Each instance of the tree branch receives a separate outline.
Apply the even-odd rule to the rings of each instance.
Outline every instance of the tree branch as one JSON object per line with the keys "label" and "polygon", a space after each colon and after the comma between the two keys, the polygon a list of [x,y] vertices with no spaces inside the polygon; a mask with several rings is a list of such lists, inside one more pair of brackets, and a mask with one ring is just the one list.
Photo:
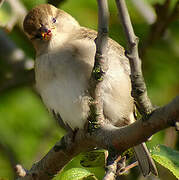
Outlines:
{"label": "tree branch", "polygon": [[162,37],[165,33],[170,24],[178,18],[179,14],[179,0],[176,2],[175,6],[171,12],[170,11],[169,7],[171,2],[170,0],[165,0],[164,4],[156,4],[155,7],[157,17],[155,22],[153,23],[151,27],[147,38],[146,41],[140,50],[140,56],[143,57],[145,56],[146,51],[149,46],[151,46]]}
{"label": "tree branch", "polygon": [[156,18],[155,12],[154,11],[149,3],[147,3],[143,0],[136,0],[138,1],[134,0],[131,0],[134,5],[139,12],[141,14],[148,24],[153,24],[155,22]]}
{"label": "tree branch", "polygon": [[15,153],[11,147],[7,144],[1,141],[0,142],[0,150],[7,159],[8,159],[11,166],[12,171],[14,174],[14,178],[16,174],[14,171],[14,167],[15,167],[18,162],[19,164],[19,161]]}
{"label": "tree branch", "polygon": [[154,134],[166,128],[171,126],[175,126],[175,124],[179,122],[179,96],[177,96],[174,100],[167,105],[162,107],[155,110],[148,116],[146,120],[143,119],[139,120],[132,124],[125,127],[118,128],[109,126],[109,125],[104,128],[105,129],[100,129],[97,133],[96,137],[97,141],[102,142],[103,142],[103,145],[107,144],[102,148],[106,148],[112,146],[114,146],[116,150],[117,148],[119,153],[124,151],[136,145],[146,141],[150,137]]}
{"label": "tree branch", "polygon": [[[96,121],[99,125],[100,123],[104,122],[103,109],[103,103],[101,97],[101,83],[108,68],[107,63],[107,58],[106,54],[107,50],[108,32],[108,7],[107,0],[98,0],[98,33],[96,41],[96,51],[94,67],[91,76],[90,80],[91,86],[89,90],[89,92],[92,98],[93,98],[90,103],[91,113],[89,117],[89,122],[91,119],[95,120],[95,122],[91,122],[91,124],[89,123],[88,129],[90,133],[95,129]],[[71,140],[70,146],[68,142],[68,146],[64,145],[69,149],[64,148],[59,152],[61,153],[54,153],[57,152],[53,149],[58,146],[60,147],[62,142],[61,140],[60,145],[55,145],[55,147],[48,153],[46,157],[42,159],[39,163],[32,167],[30,175],[29,172],[25,178],[33,179],[35,177],[39,179],[51,179],[58,171],[62,169],[65,164],[70,161],[72,157],[73,157],[78,153],[83,151],[84,149],[82,147],[86,149],[89,149],[89,144],[94,141],[90,138],[87,138],[91,140],[89,141],[85,138],[85,143],[89,143],[85,146],[84,145],[83,141],[78,141],[74,143],[73,144]],[[53,163],[53,170],[48,164],[52,165]],[[59,159],[58,164],[54,163],[58,160],[56,159]],[[58,165],[58,169],[57,167],[54,168],[55,165]],[[95,115],[91,114],[95,111]],[[44,166],[45,163],[48,167]],[[93,115],[96,118],[92,118]],[[40,169],[38,168],[40,165]],[[43,169],[42,171],[42,167],[44,167]],[[79,132],[78,130],[77,135]],[[46,175],[49,174],[50,176]],[[94,111],[91,110],[94,109]],[[61,164],[62,166],[59,165]]]}
{"label": "tree branch", "polygon": [[108,69],[108,61],[107,57],[108,35],[108,18],[109,14],[108,9],[108,4],[107,0],[98,0],[98,33],[96,41],[96,50],[94,66],[92,72],[90,80],[90,85],[89,92],[92,99],[90,103],[90,110],[91,108],[90,114],[88,118],[88,131],[92,132],[92,131],[98,127],[98,124],[100,124],[104,122],[103,108],[102,93],[102,87],[101,89],[102,82],[105,77],[105,74]]}
{"label": "tree branch", "polygon": [[28,172],[19,164],[18,163],[15,167],[15,171],[18,176],[21,177],[25,177]]}
{"label": "tree branch", "polygon": [[[33,69],[34,61],[31,59],[25,56],[24,52],[14,44],[14,42],[8,38],[6,34],[2,31],[0,31],[0,40],[1,38],[0,45],[0,60],[8,67],[5,73],[4,72],[4,76],[1,76],[0,81],[1,84],[0,89],[0,93],[4,92],[9,89],[26,84],[30,84],[34,82],[34,73]],[[5,69],[2,70],[5,71]]]}
{"label": "tree branch", "polygon": [[26,8],[23,5],[19,0],[7,0],[7,1],[9,4],[12,10],[12,14],[13,14],[7,24],[3,25],[7,31],[11,31],[16,24],[18,24],[21,29],[22,29],[22,23],[25,16],[27,12]]}
{"label": "tree branch", "polygon": [[125,163],[126,159],[125,155],[124,157],[119,156],[116,158],[111,160],[113,161],[111,162],[110,163],[111,159],[108,163],[106,169],[106,173],[103,179],[104,180],[115,180],[118,174],[118,172],[124,171],[125,169],[126,164]]}
{"label": "tree branch", "polygon": [[0,40],[1,38],[0,45],[0,56],[1,60],[5,61],[7,63],[12,66],[12,67],[15,71],[19,71],[19,69],[21,69],[28,70],[33,69],[34,65],[34,60],[30,58],[26,57],[25,53],[21,49],[17,47],[14,43],[4,32],[0,30]]}
{"label": "tree branch", "polygon": [[77,133],[74,138],[73,134],[68,134],[65,136],[58,142],[56,144],[46,155],[45,157],[38,162],[33,165],[30,171],[29,170],[25,176],[23,176],[19,177],[18,180],[45,180],[49,180],[53,178],[56,174],[60,172],[67,163],[75,156],[80,153],[95,147],[94,142],[86,138],[84,131],[77,131]]}
{"label": "tree branch", "polygon": [[128,57],[130,63],[131,73],[132,92],[132,96],[133,96],[137,104],[138,109],[141,114],[144,115],[150,114],[153,110],[153,107],[151,102],[147,94],[147,89],[144,80],[141,67],[141,61],[139,57],[138,50],[138,39],[134,33],[134,31],[132,25],[127,8],[125,2],[125,0],[116,0],[117,7],[119,12],[119,16],[124,30],[128,45],[128,52],[126,52],[126,56]]}
{"label": "tree branch", "polygon": [[0,7],[1,7],[4,1],[5,0],[0,0]]}
{"label": "tree branch", "polygon": [[121,175],[127,173],[127,171],[128,171],[133,168],[139,165],[138,161],[135,161],[135,162],[127,166],[121,171],[120,170],[118,174]]}
{"label": "tree branch", "polygon": [[170,126],[174,126],[177,121],[179,124],[179,95],[175,99],[165,106],[164,106],[153,111],[153,113],[144,120],[139,120],[132,124],[124,127],[119,128],[109,125],[105,125],[104,127],[100,128],[90,135],[89,133],[87,134],[81,131],[78,131],[74,140],[69,134],[59,142],[49,151],[45,157],[34,165],[25,177],[18,178],[20,180],[34,180],[35,178],[39,180],[48,180],[55,176],[66,164],[68,162],[76,155],[81,152],[85,151],[97,146],[106,149],[112,148],[117,149],[119,153],[123,152],[128,149],[147,140],[151,136],[156,133]]}

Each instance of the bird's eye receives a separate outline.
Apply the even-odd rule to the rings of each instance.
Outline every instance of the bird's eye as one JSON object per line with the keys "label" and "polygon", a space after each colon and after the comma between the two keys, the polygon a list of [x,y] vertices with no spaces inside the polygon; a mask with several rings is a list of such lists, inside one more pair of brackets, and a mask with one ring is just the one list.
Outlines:
{"label": "bird's eye", "polygon": [[55,23],[56,23],[56,18],[52,18],[52,22]]}

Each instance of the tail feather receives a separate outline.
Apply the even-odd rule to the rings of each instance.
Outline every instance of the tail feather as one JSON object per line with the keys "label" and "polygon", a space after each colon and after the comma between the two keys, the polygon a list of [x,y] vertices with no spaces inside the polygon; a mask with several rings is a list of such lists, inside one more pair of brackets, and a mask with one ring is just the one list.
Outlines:
{"label": "tail feather", "polygon": [[154,162],[150,155],[150,154],[145,143],[143,143],[134,147],[135,155],[138,161],[139,165],[140,168],[144,177],[150,174],[151,173],[152,173],[157,176],[158,176],[158,172]]}

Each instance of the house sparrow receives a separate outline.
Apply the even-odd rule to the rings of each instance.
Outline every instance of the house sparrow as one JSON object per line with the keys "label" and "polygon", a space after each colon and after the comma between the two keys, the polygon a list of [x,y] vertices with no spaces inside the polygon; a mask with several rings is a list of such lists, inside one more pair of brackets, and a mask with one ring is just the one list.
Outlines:
{"label": "house sparrow", "polygon": [[[45,105],[54,115],[61,126],[68,130],[83,129],[87,121],[87,118],[89,114],[89,100],[90,98],[87,92],[89,85],[89,79],[93,68],[96,49],[95,43],[94,41],[97,35],[96,31],[80,26],[78,22],[69,14],[49,4],[41,4],[30,11],[25,18],[23,25],[25,33],[32,43],[36,51],[35,74],[37,90],[40,94]],[[124,49],[116,42],[109,38],[108,45],[109,68],[103,81],[102,90],[102,97],[104,104],[104,115],[108,122],[115,126],[123,126],[135,122],[134,113],[134,101],[131,95],[130,67],[127,59],[124,54]],[[151,172],[157,175],[157,171],[154,163],[150,156],[145,144],[144,143],[134,147],[136,156],[139,162],[140,167],[144,176],[148,175]]]}

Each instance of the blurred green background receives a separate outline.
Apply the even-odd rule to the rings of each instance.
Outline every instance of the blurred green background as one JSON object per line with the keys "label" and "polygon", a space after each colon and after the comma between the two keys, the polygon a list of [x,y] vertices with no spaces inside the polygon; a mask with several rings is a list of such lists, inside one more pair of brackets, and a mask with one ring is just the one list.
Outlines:
{"label": "blurred green background", "polygon": [[[54,120],[50,116],[41,101],[39,97],[34,91],[34,86],[29,83],[25,83],[0,90],[0,180],[5,179],[13,179],[14,176],[13,167],[16,163],[22,164],[25,168],[29,169],[33,163],[43,157],[54,144],[63,136],[65,132],[57,126]],[[179,90],[179,19],[174,20],[170,23],[164,34],[153,43],[149,44],[146,49],[144,54],[142,54],[143,67],[143,71],[147,86],[149,95],[153,103],[159,106],[167,103],[178,94]],[[86,0],[64,0],[59,6],[77,19],[81,25],[91,28],[97,29],[97,7],[96,0],[84,1]],[[136,7],[132,0],[128,0],[127,3],[136,35],[140,38],[140,48],[142,51],[150,33],[150,29],[151,25],[147,23],[144,17]],[[110,14],[110,20],[109,35],[115,40],[126,48],[125,38],[119,21],[117,15],[117,10],[113,1],[109,0]],[[20,26],[15,25],[11,32],[4,31],[8,37],[20,48],[24,51],[26,56],[34,59],[35,53],[31,45],[24,35]],[[179,150],[179,145],[178,136],[172,128],[156,134],[148,145],[151,149],[155,144],[165,144]],[[7,23],[13,14],[7,2],[0,8],[0,22]],[[8,74],[11,70],[5,59],[0,54],[0,89],[4,78],[4,73]],[[47,2],[44,0],[20,0],[27,10],[29,10],[38,4]],[[104,171],[104,167],[97,167],[93,168],[86,168],[86,170],[95,174],[98,179],[102,178]],[[159,171],[160,179],[175,179],[169,172],[161,167],[159,167]],[[72,168],[83,168],[79,162],[80,156],[78,156],[67,166],[65,170]],[[123,177],[125,179],[142,179],[135,167],[130,175]],[[166,0],[144,0],[151,8],[158,3],[162,5]],[[172,12],[174,6],[177,0],[172,0],[169,11]],[[55,179],[62,179],[62,175]],[[153,8],[154,15],[155,13]]]}

